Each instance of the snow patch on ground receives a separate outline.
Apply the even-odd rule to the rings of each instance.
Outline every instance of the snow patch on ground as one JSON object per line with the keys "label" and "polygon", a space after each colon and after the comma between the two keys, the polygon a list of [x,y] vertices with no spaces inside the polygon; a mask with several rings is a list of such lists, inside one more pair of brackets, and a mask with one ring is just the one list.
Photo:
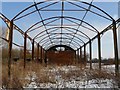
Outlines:
{"label": "snow patch on ground", "polygon": [[56,84],[50,83],[39,83],[41,84],[39,85],[38,87],[36,82],[32,82],[26,87],[24,88],[113,88],[112,80],[107,80],[109,79],[104,80],[100,80],[99,84],[98,81],[97,81],[94,79],[90,80],[88,81],[90,82],[84,81],[74,81],[76,80],[69,81],[59,80]]}
{"label": "snow patch on ground", "polygon": [[[112,79],[92,79],[87,81],[85,78],[87,77],[85,76],[86,77],[82,79],[78,77],[78,79],[76,79],[72,78],[68,80],[64,80],[61,76],[60,74],[59,76],[58,70],[60,70],[66,72],[66,73],[70,71],[71,69],[74,70],[81,69],[75,66],[61,66],[63,67],[52,68],[47,71],[49,71],[55,73],[56,73],[55,80],[56,78],[56,82],[54,83],[49,83],[51,82],[45,83],[39,83],[39,84],[35,82],[35,79],[37,79],[37,77],[35,73],[36,72],[32,72],[32,74],[28,74],[25,79],[28,79],[32,81],[25,87],[23,88],[113,88],[115,87],[114,82]],[[108,65],[106,66],[102,66],[105,68],[114,72],[114,70],[115,66],[113,65]],[[46,72],[46,69],[45,70]]]}

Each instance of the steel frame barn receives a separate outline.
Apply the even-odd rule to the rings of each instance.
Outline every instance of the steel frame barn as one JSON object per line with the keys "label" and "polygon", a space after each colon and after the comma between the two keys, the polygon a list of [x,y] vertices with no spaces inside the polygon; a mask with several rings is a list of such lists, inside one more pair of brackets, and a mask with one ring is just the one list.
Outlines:
{"label": "steel frame barn", "polygon": [[[82,48],[84,48],[84,59],[86,62],[86,45],[89,44],[90,63],[90,67],[92,70],[92,61],[91,63],[92,57],[92,41],[96,39],[97,37],[98,41],[98,51],[99,65],[99,69],[101,69],[101,35],[110,30],[114,31],[113,32],[114,48],[115,64],[115,68],[116,76],[119,72],[119,67],[117,39],[117,25],[118,25],[120,21],[120,17],[118,20],[114,20],[113,17],[103,10],[96,6],[92,4],[93,2],[94,1],[89,2],[85,2],[78,0],[61,0],[57,1],[53,0],[48,0],[50,1],[35,2],[30,6],[21,11],[16,15],[15,15],[13,19],[10,20],[5,16],[1,13],[0,14],[0,18],[5,22],[9,29],[9,38],[8,40],[3,37],[0,37],[4,40],[8,42],[9,49],[8,66],[9,70],[8,73],[10,77],[11,62],[12,44],[14,44],[20,47],[23,47],[24,49],[24,67],[25,69],[26,61],[26,57],[27,39],[28,39],[31,41],[32,45],[32,59],[34,59],[34,44],[36,43],[38,49],[37,54],[37,59],[39,59],[39,56],[42,60],[45,56],[45,54],[50,48],[58,46],[70,47],[78,53],[78,59],[81,59],[82,57]],[[92,13],[92,14],[105,19],[109,21],[110,22],[109,26],[102,30],[103,31],[98,30],[95,26],[84,20],[87,17],[88,12]],[[34,23],[25,31],[23,30],[14,23],[20,20],[20,19],[25,18],[34,13],[38,14],[39,18],[39,21],[35,23]],[[13,42],[13,31],[14,29],[20,32],[24,37],[24,46],[21,46]],[[64,13],[67,12],[84,12],[84,14],[82,18],[70,16],[66,16]],[[43,19],[41,12],[60,12],[60,15],[54,16],[50,16],[49,18],[45,18]],[[96,34],[92,37],[88,36],[88,34],[84,32],[82,32],[79,28],[81,27]],[[43,29],[44,27],[44,30],[39,32],[38,34],[33,37],[29,36],[28,33],[32,32],[38,29],[40,30],[41,28]],[[67,3],[76,7],[76,9],[66,9],[65,6]],[[60,6],[59,9],[50,8],[48,7],[53,6],[56,4],[60,4],[61,8]],[[22,14],[33,7],[35,8],[34,11],[30,11],[29,13]],[[64,21],[66,20],[73,24],[66,25]],[[103,14],[101,14],[90,9],[93,8],[97,10],[102,13]],[[53,22],[57,21],[58,19],[60,23],[58,24]],[[41,47],[41,55],[39,55],[39,50]],[[80,5],[85,5],[88,7],[87,8],[83,6]],[[43,3],[44,5],[40,7]],[[41,56],[44,54],[44,57]],[[59,29],[59,32],[55,32],[58,31]],[[39,38],[39,42],[38,40]]]}

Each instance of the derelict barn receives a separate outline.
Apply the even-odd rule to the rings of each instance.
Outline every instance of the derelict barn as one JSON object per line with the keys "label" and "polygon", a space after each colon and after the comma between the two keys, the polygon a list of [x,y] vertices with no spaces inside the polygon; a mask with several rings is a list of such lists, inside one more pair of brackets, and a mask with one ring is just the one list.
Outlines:
{"label": "derelict barn", "polygon": [[[113,44],[115,64],[115,72],[118,73],[119,69],[118,51],[117,32],[117,27],[120,21],[120,19],[115,20],[113,17],[93,3],[93,1],[89,2],[86,2],[79,0],[48,0],[47,1],[41,2],[35,2],[30,5],[24,9],[20,11],[11,19],[7,18],[7,16],[1,13],[0,12],[0,17],[8,27],[8,38],[0,37],[8,43],[8,73],[10,76],[10,69],[11,65],[12,55],[13,44],[17,46],[22,48],[24,51],[24,58],[23,56],[24,68],[25,68],[27,63],[26,60],[29,57],[25,54],[28,50],[27,46],[28,48],[27,42],[29,41],[32,48],[31,49],[31,60],[35,60],[45,62],[45,63],[70,64],[74,62],[81,62],[83,59],[83,62],[87,62],[86,57],[88,52],[89,54],[90,68],[92,68],[92,61],[91,63],[93,53],[92,50],[92,45],[94,40],[97,40],[97,51],[99,63],[99,69],[101,69],[101,64],[102,56],[101,54],[102,50],[101,45],[102,37],[106,32],[111,31],[111,32],[113,36]],[[22,35],[23,41],[23,45],[21,46],[15,42],[13,42],[15,38],[13,34],[14,34],[15,31],[20,32],[18,33]],[[100,21],[107,22],[110,24],[106,27],[103,27],[99,29],[95,21],[97,21],[97,19],[99,23]],[[27,24],[26,29],[25,27],[24,29],[22,24],[25,22]],[[36,60],[35,58],[35,45],[37,49]],[[86,52],[86,49],[88,45],[89,50],[90,51]],[[30,21],[27,20],[30,19]]]}

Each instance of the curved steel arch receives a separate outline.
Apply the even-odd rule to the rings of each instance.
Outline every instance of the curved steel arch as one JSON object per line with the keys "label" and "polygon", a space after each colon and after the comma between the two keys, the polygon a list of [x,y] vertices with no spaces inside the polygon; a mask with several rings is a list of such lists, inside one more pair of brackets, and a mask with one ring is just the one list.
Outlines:
{"label": "curved steel arch", "polygon": [[[82,39],[74,35],[71,34],[74,32],[67,29],[66,30],[72,33],[61,33],[63,34],[69,36],[67,35],[75,36],[75,38],[76,38],[84,43],[85,43]],[[37,43],[39,43],[43,40],[49,36],[47,36],[43,38]],[[51,36],[56,34],[60,34],[58,33],[49,33]],[[89,39],[81,35],[77,34],[75,35],[78,35],[86,39]],[[60,28],[53,30],[51,31],[53,32],[59,29]],[[42,35],[43,36],[46,34]]]}
{"label": "curved steel arch", "polygon": [[65,47],[70,49],[68,50],[76,51],[74,49],[65,45],[56,45],[54,46],[53,46],[48,49],[47,50],[47,51],[52,50],[57,47]]}
{"label": "curved steel arch", "polygon": [[[48,30],[56,28],[67,28],[75,30],[77,30],[77,29],[70,27],[53,27],[45,30]],[[77,31],[84,35],[89,39],[91,38],[86,34],[79,30]],[[46,31],[43,31],[39,33],[33,38],[35,39],[41,34],[45,32]]]}
{"label": "curved steel arch", "polygon": [[[52,39],[53,43],[57,42],[54,40],[59,40],[61,38],[54,38]],[[69,38],[62,38],[64,39],[61,43],[65,42],[63,41],[66,40],[72,40]],[[73,42],[80,46],[81,46],[77,41],[73,40]],[[43,43],[43,44],[48,42],[49,40],[48,39],[44,42]],[[80,43],[82,43],[81,41]],[[43,45],[42,44],[42,46],[43,46]]]}
{"label": "curved steel arch", "polygon": [[[67,41],[65,44],[63,43],[62,45],[66,45],[71,47],[72,45],[72,47],[78,49],[76,48],[80,48],[72,43],[71,44],[70,46]],[[47,48],[51,46],[58,45],[60,44],[54,43],[55,44],[48,43],[48,45],[44,45],[43,48]]]}
{"label": "curved steel arch", "polygon": [[[85,43],[81,38],[77,38],[79,37],[73,35],[76,39],[80,40],[84,45]],[[65,34],[65,36],[70,38],[70,35],[69,34]]]}
{"label": "curved steel arch", "polygon": [[[114,20],[110,15],[101,9],[96,6],[86,2],[75,0],[70,0],[72,1],[76,1],[80,2],[84,4],[86,4],[97,9],[102,12],[106,15],[111,19],[112,19],[112,22]],[[24,12],[30,8],[35,7],[33,6],[37,7],[35,6],[43,3],[46,3],[44,2],[38,2],[40,3],[35,3],[32,5],[28,7],[16,15],[12,20],[15,20],[16,18],[17,17]],[[55,3],[50,4],[39,9],[34,11],[34,12],[31,13],[37,12],[35,11],[41,11],[39,10],[47,7],[48,7],[57,3],[58,2],[53,2]],[[91,25],[88,25],[93,27],[91,28],[94,28],[98,33],[100,32]],[[80,32],[89,38],[90,39],[87,35],[84,34],[86,33]],[[62,16],[59,18],[64,18],[62,17],[66,18],[68,17]],[[77,4],[72,4],[78,6],[79,8],[79,5]],[[68,3],[72,3],[66,0],[64,1],[67,1]],[[88,11],[86,8],[84,9],[87,11]],[[76,19],[72,17],[70,17],[73,19]],[[81,22],[84,22],[82,19]],[[47,30],[48,29],[44,30],[47,31]],[[39,32],[38,36],[40,34]],[[36,37],[35,35],[34,39]],[[48,32],[47,34],[49,35]],[[52,1],[54,0],[50,0]],[[28,29],[27,31],[29,31]],[[61,1],[62,0],[60,0],[60,1]],[[90,11],[90,10],[89,9],[89,11]],[[94,14],[95,14],[95,13],[94,12]],[[99,14],[99,16],[100,16],[100,15]],[[43,23],[43,20],[42,21]],[[87,22],[87,24],[88,24],[88,23]],[[78,29],[78,31],[79,31],[79,30]],[[74,36],[75,36],[75,35],[74,34]],[[51,40],[51,39],[50,38],[50,40]],[[51,43],[52,43],[52,42],[51,41]]]}
{"label": "curved steel arch", "polygon": [[[68,34],[70,38],[70,34],[72,36],[75,36],[70,33],[64,33],[62,34],[68,36]],[[48,37],[47,35],[46,37],[42,38],[38,43],[40,43]],[[76,36],[74,37],[76,38],[82,42],[82,43],[86,43],[84,41]],[[51,34],[53,35],[49,35],[51,36],[55,35],[54,37],[55,37],[57,36],[55,34]]]}
{"label": "curved steel arch", "polygon": [[[20,12],[16,15],[14,16],[12,20],[15,21],[16,18],[21,14],[27,10],[35,6],[36,5],[38,5],[42,3],[46,3],[44,2],[39,2],[35,4],[34,4],[30,6],[29,6]],[[42,9],[47,7],[51,5],[52,4],[50,4],[46,6],[42,8]],[[34,11],[29,14],[35,13],[33,12],[37,12],[37,10]],[[54,4],[59,2],[53,2],[55,3],[51,3]],[[21,18],[22,18],[22,17],[21,16]]]}
{"label": "curved steel arch", "polygon": [[[47,44],[52,44],[53,46],[53,43],[47,42],[43,44],[45,45],[44,46]],[[76,46],[76,44],[72,43],[72,45],[78,48],[80,48]],[[68,43],[70,42],[64,41],[64,43]],[[55,41],[54,43],[56,43],[58,45]],[[63,42],[62,41],[62,43],[63,43]],[[42,46],[43,46],[43,45],[42,44]]]}
{"label": "curved steel arch", "polygon": [[[51,33],[53,32],[60,29],[61,28],[57,28],[57,29],[51,31],[49,34],[61,34],[59,33]],[[70,32],[71,32],[71,33],[67,33],[67,34],[74,36],[74,35],[71,34],[73,33],[74,34],[73,31],[63,28],[66,30]],[[90,39],[82,35],[77,33],[76,35],[78,35],[81,37],[85,38],[86,39]],[[44,34],[36,38],[37,39],[42,37],[46,35],[47,34]],[[64,34],[65,34],[65,33],[61,33]],[[48,37],[48,36],[47,35],[47,37]],[[76,37],[78,36],[75,36]],[[82,39],[81,38],[81,40],[82,40]]]}
{"label": "curved steel arch", "polygon": [[[58,44],[54,45],[50,45],[47,47],[45,47],[46,49],[47,50],[52,47],[56,46]],[[75,50],[74,47],[70,46],[65,44],[65,46],[67,46],[73,49],[74,50]],[[62,45],[64,45],[63,43]],[[77,47],[76,46],[76,48],[77,48]]]}
{"label": "curved steel arch", "polygon": [[[84,23],[90,26],[96,30],[97,33],[98,31],[98,30],[88,23],[83,21]],[[83,33],[83,32],[76,29],[77,31],[81,33],[87,37],[88,38],[90,39],[91,38],[86,35],[88,34],[85,35],[85,33]],[[76,18],[70,17],[65,16],[67,17],[64,18],[70,18],[75,19],[81,21],[83,20],[81,20]],[[39,34],[34,37],[34,39],[41,34],[40,32]],[[47,30],[48,32],[48,29],[44,30],[46,31]],[[58,17],[56,18],[61,18],[59,17]],[[54,18],[55,18],[55,17],[54,16]],[[43,32],[44,32],[44,31],[43,30]]]}
{"label": "curved steel arch", "polygon": [[[98,30],[95,31],[89,28],[88,27],[78,23],[71,20],[64,18],[67,20],[77,25],[89,30],[93,32],[98,33]],[[96,29],[96,28],[95,27],[95,29]]]}
{"label": "curved steel arch", "polygon": [[[103,10],[96,6],[86,2],[77,0],[70,0],[73,1],[77,1],[87,5],[89,5],[97,9],[102,12],[110,18],[109,21],[111,18],[111,21],[115,20],[111,17],[113,16],[111,16]],[[75,5],[79,7],[78,4],[75,4]],[[89,9],[89,11],[90,11],[90,10]],[[94,14],[95,14],[95,13],[94,12]]]}
{"label": "curved steel arch", "polygon": [[112,22],[114,20],[110,15],[103,10],[94,5],[90,4],[86,2],[81,1],[83,2],[82,3],[90,5],[95,8],[99,10],[105,14],[110,18],[112,19]]}
{"label": "curved steel arch", "polygon": [[[84,35],[89,39],[90,39],[89,36],[87,36],[87,34],[82,33],[84,32],[78,31]],[[74,29],[74,28],[68,27],[66,28]],[[61,27],[56,27],[59,28]],[[54,26],[54,28],[55,28],[55,27]],[[76,30],[77,29],[75,29],[75,30]],[[44,32],[45,32],[45,31],[44,30]]]}
{"label": "curved steel arch", "polygon": [[[42,20],[34,24],[32,26],[28,28],[26,32],[30,32],[34,30],[44,26],[42,25],[31,30],[30,29],[37,25],[37,24],[42,23],[43,21],[46,21],[51,19],[55,19],[55,20],[52,21],[53,22],[56,21],[60,19],[60,17],[57,18],[56,20],[55,18],[52,17],[51,18],[47,18],[47,19]],[[51,21],[45,24],[45,25],[47,25],[52,22]],[[29,31],[30,30],[30,31]]]}
{"label": "curved steel arch", "polygon": [[[53,40],[57,40],[58,38],[58,40],[62,38],[58,37],[54,38],[56,37],[52,37],[52,42]],[[74,42],[78,44],[79,43],[83,43],[84,45],[84,43],[74,39],[73,42]],[[71,40],[71,38],[64,37],[61,39],[67,40]],[[47,39],[42,42],[41,43],[41,44],[45,43],[49,41],[49,39]],[[54,41],[54,42],[55,42],[56,41]]]}
{"label": "curved steel arch", "polygon": [[[49,43],[48,45],[44,45],[44,49],[45,47],[46,49],[53,46],[57,45],[59,45],[54,43],[54,44]],[[74,49],[75,50],[74,48],[79,48],[77,46],[72,43],[70,44],[73,45],[72,47],[68,44],[63,44],[61,45],[65,45]],[[74,46],[74,47],[73,48],[73,46]]]}
{"label": "curved steel arch", "polygon": [[[51,41],[49,39],[45,41],[41,46],[45,46],[43,45],[47,44],[48,41]],[[77,46],[78,44],[80,48],[82,46],[77,42],[73,40],[73,42],[77,44]],[[56,40],[58,39],[56,38],[52,39],[52,43],[53,41],[53,40],[57,39]],[[69,40],[72,40],[68,38],[66,38]]]}
{"label": "curved steel arch", "polygon": [[[77,0],[70,0],[73,1],[77,1],[87,5],[89,5],[97,9],[102,12],[106,15],[111,19],[112,19],[112,22],[114,20],[110,15],[103,10],[96,6],[88,3],[86,2],[81,1]],[[37,3],[32,5],[26,8],[20,12],[15,16],[14,16],[12,20],[15,20],[16,18],[17,17],[24,12],[30,8],[35,7],[33,6],[38,5],[42,3],[46,3],[44,2],[39,2]],[[52,3],[53,4],[57,3],[59,1]],[[44,7],[45,8],[51,5],[50,3],[48,6]],[[34,12],[30,12],[32,13],[36,12],[37,10],[34,11]],[[52,1],[54,0],[50,0],[48,1]],[[69,2],[66,0],[65,0],[65,1]],[[60,1],[61,1],[62,0],[60,0]],[[47,1],[46,0],[46,2],[47,2]]]}
{"label": "curved steel arch", "polygon": [[[79,2],[89,5],[90,5],[90,6],[95,8],[102,12],[103,12],[103,14],[107,15],[106,17],[101,15],[101,14],[91,11],[90,10],[85,8],[86,12],[87,11],[93,12],[92,13],[105,18],[111,21],[113,21],[112,24],[113,27],[112,27],[114,38],[113,36],[114,40],[114,50],[115,56],[114,54],[115,58],[115,63],[116,61],[115,66],[115,71],[117,75],[119,73],[119,69],[118,56],[117,40],[116,25],[116,23],[114,19],[107,13],[101,9],[96,6],[93,5],[86,2],[80,1]],[[10,22],[10,29],[11,33],[10,35],[9,50],[9,64],[11,64],[10,61],[11,61],[11,57],[12,43],[12,38],[13,34],[12,36],[13,26],[13,21],[14,21],[25,16],[25,15],[21,17],[18,17],[18,16],[30,8],[36,6],[34,7],[38,7],[36,5],[43,3],[46,3],[44,2],[39,2],[39,3],[32,5],[22,11],[15,16]],[[99,63],[99,67],[101,70],[101,53],[100,40],[100,36],[102,32],[103,34],[103,31],[101,32],[97,35],[95,37],[91,38],[88,37],[90,39],[89,43],[90,42],[95,38],[98,37],[98,47],[99,61],[100,59]],[[77,46],[76,47],[75,43],[70,42],[72,43],[68,45],[67,43],[65,44],[69,46],[73,45],[74,48],[75,46],[78,50],[79,45]],[[39,14],[40,9],[36,9],[35,11],[29,13],[28,12],[26,16],[35,12],[38,11]],[[86,47],[85,49],[87,43],[87,41],[84,46],[84,59],[86,55],[85,56],[86,52],[85,53],[86,49]],[[51,4],[50,4],[41,8],[42,9],[47,7],[51,5],[55,5],[53,4],[58,3],[56,2]],[[89,35],[86,34],[86,33],[80,32],[87,37]],[[10,75],[10,65],[8,66],[9,70],[9,77]],[[79,29],[72,28],[72,29],[77,31]],[[49,46],[47,45],[46,45],[46,42],[44,46],[47,47]],[[32,48],[32,53],[35,54],[34,53],[34,49],[33,50]],[[63,18],[61,14],[61,22],[62,22],[62,18]],[[48,44],[51,46],[52,42],[51,43],[47,43]],[[69,1],[67,0],[59,0],[62,1]],[[75,4],[73,5],[75,5],[79,7],[79,5]],[[79,0],[71,0],[73,1],[77,1]],[[62,25],[63,23],[61,23],[61,27],[62,29]],[[32,57],[34,60],[34,54],[33,56]],[[46,34],[49,36],[49,33]],[[50,0],[48,1],[52,1],[54,0]],[[61,33],[62,35],[62,31],[61,29]],[[26,46],[24,43],[25,47],[26,49]],[[33,49],[34,48],[34,45],[33,45]],[[23,59],[26,60],[26,59],[27,58]],[[51,40],[50,38],[49,41]],[[47,30],[46,28],[45,30]],[[82,21],[83,23],[83,20]],[[26,35],[25,36],[26,38]],[[38,57],[39,59],[39,56]]]}
{"label": "curved steel arch", "polygon": [[[90,39],[80,34],[76,33],[76,34],[72,36],[78,35],[86,39]],[[74,34],[75,32],[72,31],[66,28],[63,28],[66,30]],[[69,34],[69,33],[68,32],[68,34]]]}
{"label": "curved steel arch", "polygon": [[[76,20],[81,21],[86,24],[92,28],[97,32],[99,32],[95,27],[88,23],[80,19],[74,17],[66,16],[60,17],[62,16],[54,16],[56,17],[51,17],[40,21],[32,25],[32,26],[28,28],[26,32],[27,32],[32,28],[38,24],[44,21],[49,20],[55,18],[59,18],[57,19],[62,18],[68,18]],[[43,25],[42,24],[42,26],[43,26]]]}
{"label": "curved steel arch", "polygon": [[[85,42],[80,38],[78,39],[82,42],[81,43],[85,44]],[[70,38],[71,37],[67,34],[64,35]],[[78,37],[74,35],[72,36],[76,37],[73,39],[76,40],[75,38],[76,38]]]}
{"label": "curved steel arch", "polygon": [[[85,34],[86,37],[89,39],[91,39]],[[70,29],[74,29],[74,28],[71,28],[69,27]],[[68,27],[67,27],[68,28]],[[45,32],[45,31],[44,32]],[[80,31],[79,31],[80,32]],[[83,34],[84,35],[84,34]]]}

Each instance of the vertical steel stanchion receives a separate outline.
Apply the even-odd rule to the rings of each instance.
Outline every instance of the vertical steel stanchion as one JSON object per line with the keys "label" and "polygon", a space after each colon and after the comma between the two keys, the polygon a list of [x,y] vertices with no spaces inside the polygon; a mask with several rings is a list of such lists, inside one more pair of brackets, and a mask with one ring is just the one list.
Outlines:
{"label": "vertical steel stanchion", "polygon": [[24,69],[26,65],[26,46],[27,38],[27,34],[25,32],[24,41]]}
{"label": "vertical steel stanchion", "polygon": [[80,62],[82,62],[82,48],[80,46]]}
{"label": "vertical steel stanchion", "polygon": [[9,40],[8,45],[9,49],[8,54],[8,75],[10,79],[11,73],[11,61],[12,49],[12,45],[13,33],[13,21],[10,21],[10,25],[9,34]]}
{"label": "vertical steel stanchion", "polygon": [[42,45],[40,48],[40,60],[42,64]]}
{"label": "vertical steel stanchion", "polygon": [[84,43],[84,61],[85,67],[87,63],[86,56],[86,45]]}
{"label": "vertical steel stanchion", "polygon": [[90,69],[92,69],[92,46],[91,43],[92,45],[91,41],[91,39],[89,44],[90,56]]}
{"label": "vertical steel stanchion", "polygon": [[39,61],[39,44],[37,44],[37,61]]}
{"label": "vertical steel stanchion", "polygon": [[101,43],[100,34],[98,32],[98,52],[99,64],[99,68],[101,71]]}
{"label": "vertical steel stanchion", "polygon": [[117,22],[113,21],[113,33],[114,45],[114,50],[115,62],[115,72],[117,77],[119,74],[119,65],[118,52],[117,39],[117,34],[116,27],[116,23]]}
{"label": "vertical steel stanchion", "polygon": [[33,38],[32,45],[32,60],[34,60],[34,40]]}

